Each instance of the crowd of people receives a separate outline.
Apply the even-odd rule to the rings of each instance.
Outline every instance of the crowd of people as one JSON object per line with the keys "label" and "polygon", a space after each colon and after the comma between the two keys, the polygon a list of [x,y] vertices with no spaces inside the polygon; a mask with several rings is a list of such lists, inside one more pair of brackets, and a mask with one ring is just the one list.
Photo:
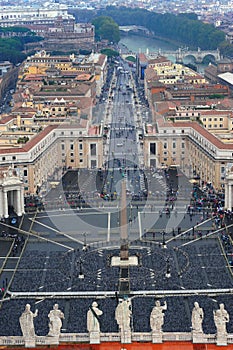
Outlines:
{"label": "crowd of people", "polygon": [[[217,238],[206,237],[194,244],[182,246],[183,240],[176,239],[176,245],[172,245],[165,248],[157,244],[147,245],[140,245],[140,265],[130,268],[130,286],[132,295],[134,291],[142,290],[179,290],[206,289],[206,296],[195,295],[183,297],[175,296],[164,297],[162,301],[167,303],[167,308],[164,314],[164,331],[190,331],[191,323],[191,310],[196,300],[204,310],[205,316],[203,323],[203,332],[214,333],[216,329],[213,318],[213,310],[218,309],[218,303],[224,303],[230,315],[233,311],[231,300],[227,295],[214,297],[208,296],[208,290],[219,288],[230,288],[232,279],[226,266],[225,260]],[[47,243],[47,248],[39,250],[34,250],[32,245],[26,249],[20,262],[12,284],[7,288],[11,291],[43,291],[53,292],[58,291],[87,291],[118,290],[119,267],[111,267],[111,256],[119,256],[119,248],[104,248],[94,249],[90,247],[85,251],[81,245],[74,251],[69,252],[53,249],[51,244]],[[48,312],[54,303],[58,303],[60,308],[65,314],[62,332],[87,332],[86,323],[86,313],[94,298],[59,299],[55,297],[51,300],[47,299],[36,300],[28,298],[3,301],[0,312],[0,316],[3,321],[0,328],[0,335],[20,335],[19,318],[25,307],[26,303],[30,304],[34,312],[38,308],[38,315],[35,320],[35,332],[39,335],[44,335],[48,333]],[[154,302],[154,297],[136,297],[132,296],[132,316],[131,327],[134,332],[150,332],[150,315]],[[118,301],[115,297],[99,299],[98,304],[103,313],[100,324],[101,331],[108,332],[115,332],[119,329],[113,315]],[[130,256],[138,256],[138,246],[139,242],[131,243],[129,252]],[[168,260],[170,271],[169,277],[167,273]],[[227,328],[232,328],[231,318]],[[34,243],[34,247],[41,243]],[[5,315],[12,315],[10,318]],[[82,310],[81,314],[78,310]]]}

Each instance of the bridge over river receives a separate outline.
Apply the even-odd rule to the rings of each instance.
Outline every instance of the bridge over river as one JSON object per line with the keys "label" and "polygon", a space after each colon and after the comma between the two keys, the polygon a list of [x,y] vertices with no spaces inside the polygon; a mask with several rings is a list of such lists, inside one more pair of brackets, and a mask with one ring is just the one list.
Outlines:
{"label": "bridge over river", "polygon": [[[149,58],[153,59],[159,55],[165,56],[172,60],[173,60],[177,63],[184,63],[184,59],[188,57],[193,57],[196,63],[202,63],[204,59],[208,58],[213,61],[217,61],[221,58],[219,50],[203,50],[203,51],[199,48],[195,51],[196,50],[191,50],[179,48],[178,50],[174,51],[165,51],[159,50],[156,52],[149,52],[149,50],[147,50],[146,54]],[[125,58],[130,55],[136,57],[136,53],[129,52],[127,53],[122,54],[122,57]]]}

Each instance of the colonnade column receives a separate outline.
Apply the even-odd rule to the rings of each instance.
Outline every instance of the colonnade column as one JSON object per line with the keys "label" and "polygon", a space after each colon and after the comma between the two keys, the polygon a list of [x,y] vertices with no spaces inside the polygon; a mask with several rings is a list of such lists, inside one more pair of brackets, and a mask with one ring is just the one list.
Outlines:
{"label": "colonnade column", "polygon": [[3,197],[3,193],[0,189],[0,218],[4,216],[4,212]]}
{"label": "colonnade column", "polygon": [[228,183],[225,183],[225,207],[228,211],[229,207],[229,194],[228,187]]}
{"label": "colonnade column", "polygon": [[228,202],[229,206],[228,209],[231,210],[232,210],[232,183],[229,183],[228,186],[228,198],[229,198]]}
{"label": "colonnade column", "polygon": [[16,206],[17,214],[18,216],[22,216],[21,200],[21,190],[19,189],[17,189],[16,194]]}
{"label": "colonnade column", "polygon": [[25,187],[21,186],[20,191],[20,195],[21,207],[21,211],[23,215],[25,213],[24,206],[24,188]]}
{"label": "colonnade column", "polygon": [[8,218],[9,217],[8,210],[8,199],[7,192],[5,189],[3,192],[3,208],[4,208],[3,212],[4,218]]}

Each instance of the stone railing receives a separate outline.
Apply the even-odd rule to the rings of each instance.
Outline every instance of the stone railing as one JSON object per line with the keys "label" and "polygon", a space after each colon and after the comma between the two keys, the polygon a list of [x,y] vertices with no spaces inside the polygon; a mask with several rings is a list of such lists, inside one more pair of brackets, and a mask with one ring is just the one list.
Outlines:
{"label": "stone railing", "polygon": [[[88,333],[62,333],[59,337],[37,336],[29,341],[22,336],[0,336],[0,346],[23,346],[27,347],[44,346],[66,343],[90,343],[90,337]],[[162,332],[161,335],[162,335],[161,342],[176,342],[188,341],[196,343],[192,333],[182,332]],[[141,332],[131,332],[131,342],[149,342],[154,343],[153,338],[152,332],[143,333]],[[121,333],[100,333],[100,343],[109,342],[121,342]],[[221,345],[217,340],[216,334],[203,334],[198,338],[198,342],[208,344],[214,344]],[[228,334],[226,338],[226,344],[233,344],[233,334]]]}

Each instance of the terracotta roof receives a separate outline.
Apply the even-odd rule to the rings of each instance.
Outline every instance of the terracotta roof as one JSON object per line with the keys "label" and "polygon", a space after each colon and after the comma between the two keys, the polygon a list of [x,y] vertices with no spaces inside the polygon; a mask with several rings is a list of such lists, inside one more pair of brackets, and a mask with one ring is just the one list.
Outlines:
{"label": "terracotta roof", "polygon": [[18,148],[13,148],[0,149],[0,154],[4,154],[6,153],[10,154],[11,153],[15,154],[16,153],[20,153],[27,152],[32,148],[47,135],[53,130],[57,128],[59,126],[57,125],[50,125],[48,126],[38,134],[37,134],[29,141],[24,145]]}
{"label": "terracotta roof", "polygon": [[145,54],[143,53],[139,53],[138,58],[139,56],[139,61],[142,63],[147,63],[148,61],[148,60]]}
{"label": "terracotta roof", "polygon": [[158,57],[153,59],[149,59],[148,64],[151,65],[149,64],[163,63],[167,63],[172,64],[171,62],[167,57],[163,56],[158,56]]}
{"label": "terracotta roof", "polygon": [[97,135],[98,137],[99,133],[99,126],[93,125],[95,126],[91,126],[88,131],[88,135],[90,136],[94,136]]}
{"label": "terracotta roof", "polygon": [[6,124],[13,120],[15,118],[13,116],[9,115],[10,116],[6,116],[0,119],[0,124],[3,124],[1,125]]}
{"label": "terracotta roof", "polygon": [[219,116],[231,116],[231,117],[233,116],[233,112],[228,110],[216,110],[210,109],[212,110],[200,110],[201,116],[209,116],[207,115],[214,116],[212,115]]}
{"label": "terracotta roof", "polygon": [[173,123],[173,127],[178,127],[180,128],[184,127],[189,127],[194,129],[218,148],[221,149],[232,149],[233,151],[233,144],[225,144],[215,136],[211,133],[209,132],[203,127],[199,124],[195,122],[175,122],[177,123]]}
{"label": "terracotta roof", "polygon": [[107,55],[101,54],[100,53],[98,63],[97,64],[101,66],[102,66],[105,60],[106,56]]}

